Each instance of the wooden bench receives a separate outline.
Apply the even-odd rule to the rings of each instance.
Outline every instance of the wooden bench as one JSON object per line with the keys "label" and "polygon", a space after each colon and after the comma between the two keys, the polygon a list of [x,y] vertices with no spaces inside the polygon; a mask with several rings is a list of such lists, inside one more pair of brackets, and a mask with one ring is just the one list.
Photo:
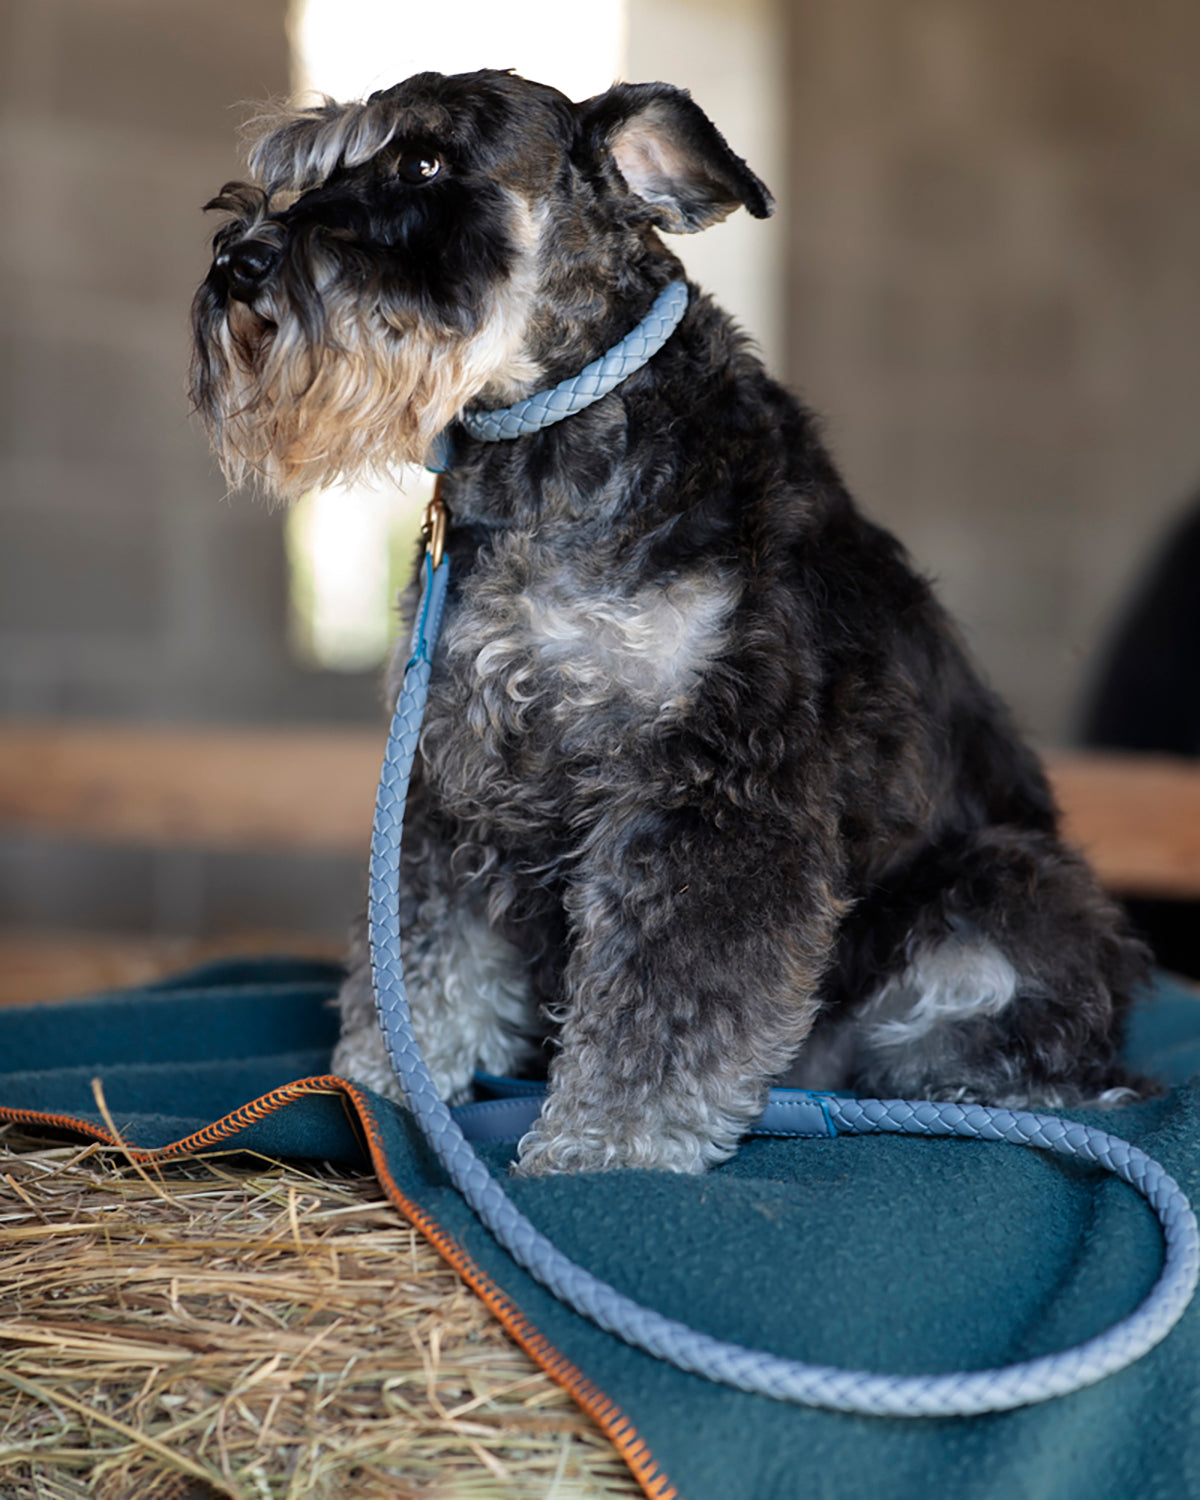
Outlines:
{"label": "wooden bench", "polygon": [[[383,732],[377,730],[157,728],[143,725],[0,724],[0,828],[76,843],[212,850],[264,850],[361,855],[365,864],[375,786],[383,750]],[[1105,886],[1119,895],[1200,898],[1200,765],[1168,758],[1054,752],[1046,758],[1071,840],[1085,849]],[[214,952],[280,950],[327,952],[328,946],[303,933],[233,933],[200,943],[190,938],[68,933],[43,934],[0,930],[0,1002],[51,997],[109,985],[133,983]]]}

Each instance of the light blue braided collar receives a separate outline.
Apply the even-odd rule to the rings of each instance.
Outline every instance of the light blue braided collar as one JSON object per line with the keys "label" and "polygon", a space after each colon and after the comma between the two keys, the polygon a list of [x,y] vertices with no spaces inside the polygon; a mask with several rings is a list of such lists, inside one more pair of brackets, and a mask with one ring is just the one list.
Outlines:
{"label": "light blue braided collar", "polygon": [[[488,411],[464,411],[457,420],[471,437],[486,442],[509,440],[538,431],[580,411],[610,392],[629,375],[646,364],[663,346],[680,323],[689,302],[686,282],[676,280],[664,288],[643,320],[617,344],[584,368],[578,375],[505,408]],[[447,428],[434,441],[425,467],[436,473],[445,472],[453,463],[453,443]]]}

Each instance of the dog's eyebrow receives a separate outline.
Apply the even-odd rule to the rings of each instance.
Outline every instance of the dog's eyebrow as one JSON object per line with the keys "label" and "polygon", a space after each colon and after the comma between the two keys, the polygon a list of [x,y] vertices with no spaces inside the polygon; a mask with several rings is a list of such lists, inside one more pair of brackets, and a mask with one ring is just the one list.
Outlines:
{"label": "dog's eyebrow", "polygon": [[412,138],[424,145],[448,132],[451,116],[442,106],[415,103],[398,108],[391,101],[375,100],[344,105],[328,100],[310,109],[285,111],[253,122],[265,129],[249,150],[249,162],[254,175],[272,191],[303,190],[325,180],[336,168],[360,166],[399,137]]}

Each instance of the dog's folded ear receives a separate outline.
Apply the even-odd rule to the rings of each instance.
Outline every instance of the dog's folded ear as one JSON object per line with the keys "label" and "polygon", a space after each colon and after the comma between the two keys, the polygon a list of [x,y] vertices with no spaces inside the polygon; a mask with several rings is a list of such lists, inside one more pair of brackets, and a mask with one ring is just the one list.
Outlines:
{"label": "dog's folded ear", "polygon": [[582,147],[596,165],[618,177],[620,184],[653,210],[651,217],[660,228],[677,233],[693,233],[721,220],[741,204],[756,218],[766,218],[774,211],[775,201],[766,186],[730,148],[721,134],[686,91],[663,83],[619,84],[578,106]]}

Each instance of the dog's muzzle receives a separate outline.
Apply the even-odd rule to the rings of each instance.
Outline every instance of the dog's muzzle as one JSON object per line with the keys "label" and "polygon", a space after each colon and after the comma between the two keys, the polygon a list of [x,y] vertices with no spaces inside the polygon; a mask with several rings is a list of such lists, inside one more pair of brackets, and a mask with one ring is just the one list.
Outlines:
{"label": "dog's muzzle", "polygon": [[250,237],[221,248],[214,259],[214,268],[224,276],[229,297],[244,303],[252,303],[278,261],[280,253],[278,248],[261,240]]}

